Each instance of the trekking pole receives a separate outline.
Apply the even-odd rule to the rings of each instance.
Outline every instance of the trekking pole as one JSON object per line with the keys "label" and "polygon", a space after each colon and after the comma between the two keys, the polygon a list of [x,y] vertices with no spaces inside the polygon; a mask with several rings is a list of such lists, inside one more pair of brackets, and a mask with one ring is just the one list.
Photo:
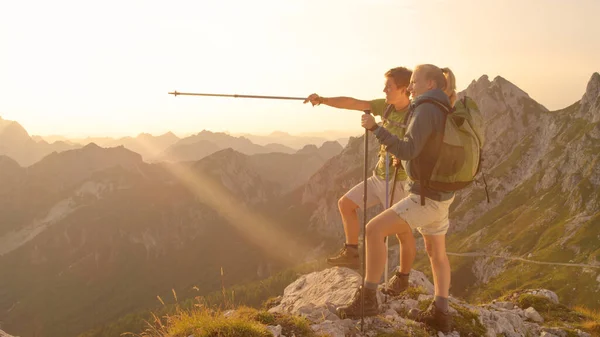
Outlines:
{"label": "trekking pole", "polygon": [[[362,278],[361,299],[361,332],[365,331],[364,330],[364,313],[365,291],[366,265],[366,238],[365,240],[366,233],[367,205],[367,189],[368,167],[368,132],[370,131],[365,128],[364,143],[364,173],[363,184],[364,188],[363,193],[363,220],[362,243],[362,263],[361,267],[363,276]],[[371,114],[370,110],[364,110],[365,114]]]}
{"label": "trekking pole", "polygon": [[245,98],[271,99],[295,100],[306,100],[306,97],[298,97],[276,96],[254,95],[225,94],[220,94],[198,93],[185,93],[175,91],[167,93],[176,96],[180,95],[197,96],[203,96],[222,97]]}
{"label": "trekking pole", "polygon": [[[390,208],[389,207],[390,203],[389,202],[389,152],[386,151],[386,163],[385,161],[386,169],[385,175],[386,179],[386,197],[384,209]],[[386,248],[386,255],[384,275],[384,285],[387,289],[388,279],[389,257],[388,259],[389,251],[389,241],[386,236],[384,239],[385,244]],[[386,295],[385,301],[387,302],[387,297]]]}
{"label": "trekking pole", "polygon": [[[391,190],[389,203],[387,206],[388,210],[393,204],[396,184],[397,182],[397,178],[399,167],[400,166],[395,166],[394,172],[394,176],[392,184],[392,190]],[[388,281],[387,276],[389,265],[389,261],[386,256],[386,272],[385,289],[387,289]],[[389,241],[386,236],[385,240],[386,246],[386,254],[387,254],[389,247]],[[386,303],[387,301],[387,290],[385,295]],[[401,263],[401,261],[398,262]]]}
{"label": "trekking pole", "polygon": [[[385,161],[386,169],[385,173],[386,187],[386,198],[384,206],[384,210],[390,207],[391,205],[389,198],[389,152],[386,151],[386,163]],[[387,288],[388,280],[389,258],[388,260],[389,250],[389,242],[386,235],[384,238],[384,242],[386,247],[386,260],[384,274],[384,279],[385,283],[384,284],[385,288]],[[386,108],[383,114],[383,118],[387,119],[394,108],[394,105],[389,104]],[[387,294],[385,297],[385,302],[387,302]],[[393,188],[392,190],[392,199],[393,197]],[[395,179],[394,182],[395,185]]]}

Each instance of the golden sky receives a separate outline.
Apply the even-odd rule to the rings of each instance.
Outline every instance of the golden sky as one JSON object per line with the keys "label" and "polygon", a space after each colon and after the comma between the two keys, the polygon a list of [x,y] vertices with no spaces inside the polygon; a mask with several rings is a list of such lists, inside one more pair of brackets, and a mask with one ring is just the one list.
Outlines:
{"label": "golden sky", "polygon": [[325,96],[345,95],[365,99],[382,97],[383,73],[391,67],[430,63],[454,69],[460,90],[486,73],[491,79],[499,75],[514,83],[550,110],[563,108],[579,100],[592,73],[600,70],[600,27],[597,23],[600,0],[516,0],[494,1],[489,0],[427,1],[358,0],[148,1],[54,1],[5,1],[0,4],[0,117],[20,122],[32,134],[44,135],[59,134],[73,136],[95,135],[124,136],[145,132],[159,134],[170,130],[179,135],[198,132],[202,130],[263,133],[279,130],[296,133],[329,129],[361,132],[360,113],[306,105],[296,101],[182,97],[167,95],[169,91],[302,96],[315,92]]}

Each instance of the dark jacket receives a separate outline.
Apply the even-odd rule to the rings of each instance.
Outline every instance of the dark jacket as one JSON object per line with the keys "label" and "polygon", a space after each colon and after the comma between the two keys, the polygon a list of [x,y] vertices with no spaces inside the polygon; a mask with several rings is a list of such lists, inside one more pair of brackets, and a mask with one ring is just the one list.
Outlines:
{"label": "dark jacket", "polygon": [[[438,106],[434,103],[429,102],[419,103],[424,100],[434,100],[448,107],[450,106],[449,98],[441,89],[433,89],[415,98],[411,104],[409,124],[404,138],[400,139],[382,127],[379,127],[373,131],[380,143],[385,146],[387,151],[403,161],[436,161],[435,155],[429,155],[427,151],[434,152],[443,134],[445,112]],[[418,181],[411,181],[410,192],[419,195],[423,193],[425,197],[440,201],[448,200],[454,196],[454,192],[437,191],[428,187],[423,189]]]}

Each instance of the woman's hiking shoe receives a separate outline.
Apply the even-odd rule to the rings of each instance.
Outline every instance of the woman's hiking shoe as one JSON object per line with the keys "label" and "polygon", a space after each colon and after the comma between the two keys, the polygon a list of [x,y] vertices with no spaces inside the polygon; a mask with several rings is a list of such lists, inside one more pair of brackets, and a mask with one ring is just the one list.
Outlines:
{"label": "woman's hiking shoe", "polygon": [[[342,319],[348,318],[355,319],[361,317],[361,291],[364,289],[360,286],[355,293],[353,299],[348,305],[337,308],[337,312],[338,316]],[[374,316],[379,313],[377,299],[377,290],[364,288],[365,293],[364,306],[364,316]]]}
{"label": "woman's hiking shoe", "polygon": [[408,314],[409,318],[410,318],[416,321],[424,323],[435,329],[444,333],[447,333],[451,331],[451,314],[447,311],[443,311],[437,308],[433,302],[426,311],[421,311],[417,309],[411,309]]}

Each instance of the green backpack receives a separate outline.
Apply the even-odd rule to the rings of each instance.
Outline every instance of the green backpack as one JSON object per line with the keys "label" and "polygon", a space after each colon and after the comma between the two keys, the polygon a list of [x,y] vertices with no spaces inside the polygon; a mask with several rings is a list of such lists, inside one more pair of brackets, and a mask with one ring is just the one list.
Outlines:
{"label": "green backpack", "polygon": [[[435,141],[428,142],[421,155],[414,159],[405,164],[407,175],[414,181],[420,181],[421,185],[435,190],[448,192],[460,190],[468,186],[473,182],[481,167],[481,155],[484,142],[484,135],[483,118],[476,103],[471,98],[466,97],[456,102],[453,109],[435,100],[421,100],[419,104],[427,102],[434,104],[444,112],[445,120],[444,133],[435,137]],[[424,205],[425,201],[424,193],[421,193],[421,204]]]}

